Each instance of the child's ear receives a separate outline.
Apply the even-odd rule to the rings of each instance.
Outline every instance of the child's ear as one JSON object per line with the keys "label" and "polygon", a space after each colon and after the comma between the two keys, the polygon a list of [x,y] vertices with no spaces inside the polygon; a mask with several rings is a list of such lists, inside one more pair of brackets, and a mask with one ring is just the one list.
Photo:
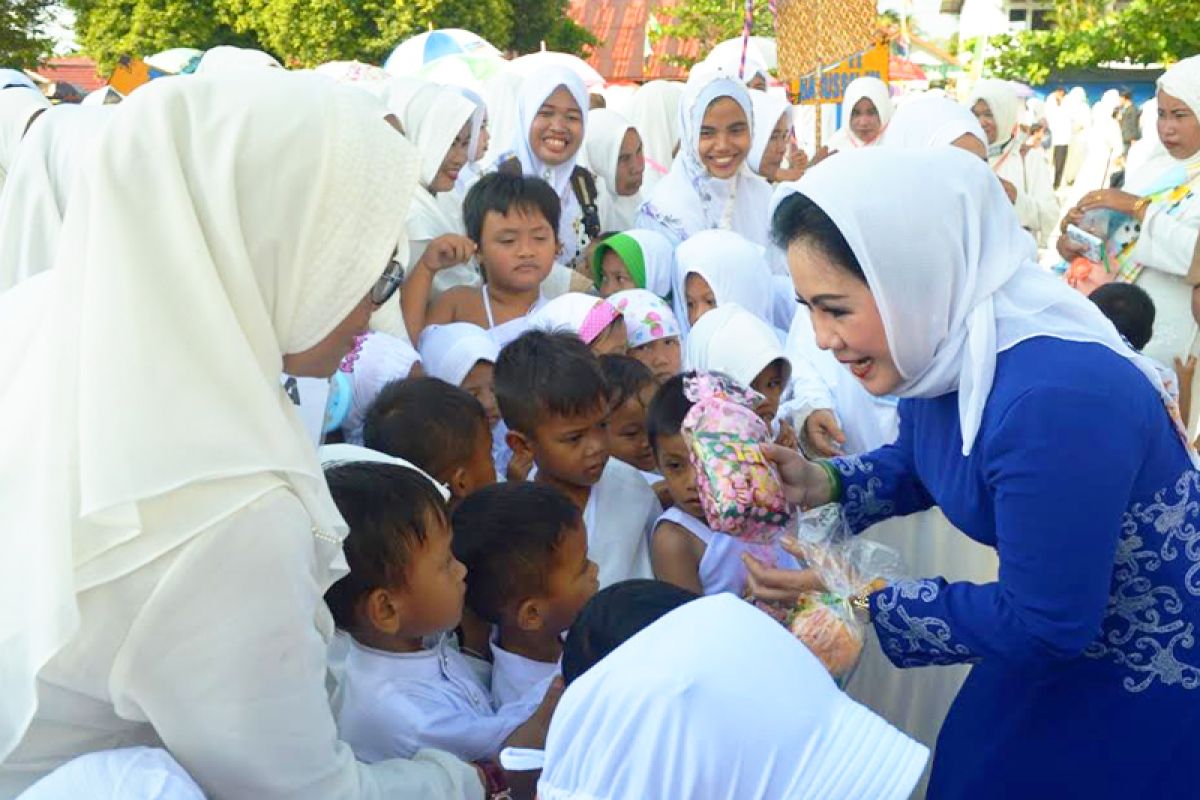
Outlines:
{"label": "child's ear", "polygon": [[448,482],[448,486],[452,496],[457,499],[464,498],[469,492],[470,488],[467,469],[462,465],[453,471]]}
{"label": "child's ear", "polygon": [[526,435],[510,429],[506,435],[506,442],[515,456],[520,456],[529,460],[533,460],[533,449],[531,444]]}
{"label": "child's ear", "polygon": [[399,631],[403,616],[403,601],[392,591],[382,588],[377,588],[370,591],[362,601],[363,610],[370,627],[383,634],[394,635]]}
{"label": "child's ear", "polygon": [[521,602],[517,609],[516,622],[519,629],[525,631],[539,631],[543,629],[545,623],[540,603],[535,599],[526,599]]}

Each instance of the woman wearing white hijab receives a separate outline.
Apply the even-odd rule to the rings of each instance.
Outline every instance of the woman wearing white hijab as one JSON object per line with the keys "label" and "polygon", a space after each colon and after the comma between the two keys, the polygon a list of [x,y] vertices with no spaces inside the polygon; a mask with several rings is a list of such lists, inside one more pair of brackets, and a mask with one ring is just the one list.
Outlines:
{"label": "woman wearing white hijab", "polygon": [[11,168],[6,182],[7,190],[0,195],[0,293],[21,281],[53,267],[67,201],[79,171],[111,115],[111,107],[88,108],[77,105],[63,104],[50,109],[26,137]]}
{"label": "woman wearing white hijab", "polygon": [[597,109],[589,112],[587,134],[585,143],[587,166],[596,174],[599,193],[599,207],[601,228],[605,231],[625,231],[633,227],[637,213],[643,201],[642,189],[645,166],[642,140],[636,129],[628,120],[615,112],[605,109]]}
{"label": "woman wearing white hijab", "polygon": [[742,800],[749,798],[818,798],[822,800],[902,800],[908,798],[928,757],[928,750],[840,692],[821,663],[779,624],[735,596],[723,593],[686,602],[635,633],[572,682],[562,696],[550,727],[544,753],[517,752],[534,763],[545,762],[537,790],[540,800],[652,798],[689,798],[693,800]]}
{"label": "woman wearing white hijab", "polygon": [[[1200,56],[1193,56],[1172,66],[1158,81],[1158,110],[1157,133],[1162,145],[1140,169],[1127,175],[1125,190],[1109,189],[1089,193],[1067,214],[1066,222],[1088,227],[1089,217],[1109,211],[1106,229],[1093,231],[1108,238],[1109,272],[1094,267],[1093,277],[1136,283],[1149,293],[1156,306],[1154,333],[1145,354],[1168,365],[1176,358],[1185,358],[1195,331],[1191,310],[1192,287],[1200,283],[1200,257],[1196,256],[1200,229],[1200,70]],[[1064,235],[1058,242],[1058,250],[1068,262],[1079,255],[1081,250]]]}
{"label": "woman wearing white hijab", "polygon": [[845,87],[841,109],[842,126],[830,139],[828,146],[829,151],[845,151],[879,144],[891,120],[894,110],[888,85],[877,77],[865,76],[852,81]]}
{"label": "woman wearing white hijab", "polygon": [[[1006,196],[985,165],[954,147],[902,154],[878,149],[841,155],[838,171],[816,169],[778,194],[773,231],[787,253],[797,293],[811,305],[817,337],[871,393],[900,395],[901,432],[894,446],[819,464],[774,448],[790,500],[807,507],[838,501],[853,531],[938,504],[963,532],[999,551],[999,581],[982,585],[939,578],[899,581],[870,595],[857,613],[873,622],[882,650],[899,667],[970,663],[974,665],[941,731],[928,797],[1009,798],[1026,794],[1115,798],[1187,795],[1195,782],[1190,770],[1178,766],[1200,733],[1200,651],[1190,633],[1200,622],[1194,547],[1185,556],[1179,548],[1200,523],[1200,471],[1153,363],[1129,349],[1095,306],[1035,264]],[[902,203],[910,185],[922,185],[922,203]],[[1154,736],[1128,736],[1127,731],[1154,731]]]}
{"label": "woman wearing white hijab", "polygon": [[340,550],[345,530],[299,418],[279,381],[280,374],[329,377],[365,325],[373,303],[383,302],[400,280],[405,253],[404,217],[417,184],[418,154],[383,120],[385,110],[366,94],[311,75],[253,69],[236,75],[153,81],[116,108],[68,208],[55,268],[0,296],[0,440],[30,444],[0,459],[0,604],[22,610],[0,618],[0,794],[7,796],[80,753],[141,743],[165,746],[211,798],[481,797],[475,770],[440,753],[421,753],[415,761],[360,765],[338,739],[325,688],[325,651],[333,626],[321,594],[346,569]]}
{"label": "woman wearing white hijab", "polygon": [[469,190],[483,174],[481,163],[490,144],[490,132],[489,111],[486,103],[482,97],[471,89],[460,87],[454,87],[476,107],[471,119],[471,129],[468,147],[468,161],[456,182],[454,195],[445,195],[443,201],[452,198],[460,205]]}
{"label": "woman wearing white hijab", "polygon": [[630,119],[642,137],[646,166],[644,181],[644,193],[648,194],[669,171],[680,143],[680,118],[679,109],[684,90],[684,83],[672,81],[655,80],[642,85],[633,96]]}
{"label": "woman wearing white hijab", "polygon": [[988,79],[977,83],[966,105],[976,115],[987,137],[989,161],[1013,203],[1021,225],[1031,233],[1039,246],[1044,246],[1058,219],[1059,208],[1053,187],[1053,170],[1041,147],[1025,150],[1025,136],[1019,128],[1020,103],[1012,84],[1006,81]]}
{"label": "woman wearing white hijab", "polygon": [[767,244],[767,212],[771,193],[770,184],[751,171],[746,162],[753,139],[754,113],[748,90],[740,83],[720,72],[708,78],[688,83],[680,107],[681,146],[668,174],[655,188],[638,215],[637,227],[660,231],[676,244],[701,231],[715,229],[734,232],[759,245]]}
{"label": "woman wearing white hijab", "polygon": [[492,166],[497,169],[509,169],[546,180],[559,196],[561,207],[559,231],[561,264],[574,268],[591,239],[586,229],[585,211],[576,193],[574,177],[588,170],[576,165],[587,134],[589,95],[582,81],[574,71],[565,67],[548,67],[526,78],[520,90],[518,124],[508,148],[499,155]]}
{"label": "woman wearing white hijab", "polygon": [[791,106],[785,95],[773,94],[766,91],[750,91],[755,119],[753,140],[747,163],[754,172],[770,182],[775,181],[784,158],[787,154],[792,131]]}
{"label": "woman wearing white hijab", "polygon": [[706,311],[733,302],[766,322],[772,319],[774,285],[762,249],[739,235],[728,231],[702,231],[681,244],[676,251],[676,266],[673,299],[676,314],[685,334]]}
{"label": "woman wearing white hijab", "polygon": [[974,114],[962,105],[944,96],[934,95],[923,95],[907,101],[897,107],[881,142],[885,146],[907,148],[923,148],[953,145],[973,153],[987,161],[987,137]]}
{"label": "woman wearing white hijab", "polygon": [[17,87],[0,91],[0,195],[4,192],[8,171],[24,138],[36,119],[50,107],[50,103],[39,91]]}

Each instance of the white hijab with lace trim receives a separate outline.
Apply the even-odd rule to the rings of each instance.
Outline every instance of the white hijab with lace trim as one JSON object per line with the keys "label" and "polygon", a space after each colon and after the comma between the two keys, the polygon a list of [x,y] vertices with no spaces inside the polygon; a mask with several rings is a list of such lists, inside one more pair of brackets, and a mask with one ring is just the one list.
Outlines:
{"label": "white hijab with lace trim", "polygon": [[129,574],[233,515],[284,482],[311,516],[318,560],[335,565],[345,530],[301,421],[280,382],[284,355],[304,352],[321,342],[360,304],[394,255],[405,257],[404,219],[417,183],[418,155],[386,121],[378,100],[319,76],[267,69],[154,81],[117,106],[70,200],[55,268],[0,296],[1,441],[38,443],[6,453],[0,469],[0,605],[22,612],[0,616],[0,761],[20,740],[36,708],[35,677],[79,629],[76,594]]}

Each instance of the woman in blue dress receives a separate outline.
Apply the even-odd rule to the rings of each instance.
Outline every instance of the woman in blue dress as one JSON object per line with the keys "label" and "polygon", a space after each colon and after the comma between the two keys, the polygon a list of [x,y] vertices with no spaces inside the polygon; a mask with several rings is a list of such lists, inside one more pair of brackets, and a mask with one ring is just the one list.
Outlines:
{"label": "woman in blue dress", "polygon": [[[855,533],[880,520],[939,506],[959,530],[999,551],[999,581],[981,586],[938,577],[899,581],[854,603],[872,623],[884,652],[898,668],[971,662],[974,666],[939,733],[929,798],[1200,797],[1192,766],[1200,741],[1200,474],[1153,364],[1129,350],[1093,305],[1042,270],[1001,186],[980,159],[953,148],[901,153],[874,148],[843,154],[776,193],[773,212],[773,236],[786,253],[799,300],[809,306],[818,343],[830,351],[874,394],[900,396],[901,430],[897,442],[864,455],[814,463],[774,448],[791,500],[808,507],[839,500]],[[759,571],[752,587],[801,587],[811,576]]]}

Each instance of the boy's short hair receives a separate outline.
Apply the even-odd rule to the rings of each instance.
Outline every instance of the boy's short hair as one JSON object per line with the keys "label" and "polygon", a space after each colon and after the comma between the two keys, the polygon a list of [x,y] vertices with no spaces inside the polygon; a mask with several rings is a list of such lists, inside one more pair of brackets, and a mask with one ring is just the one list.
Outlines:
{"label": "boy's short hair", "polygon": [[350,530],[342,547],[351,571],[326,590],[325,600],[338,627],[351,632],[356,626],[356,607],[362,597],[374,589],[404,585],[412,554],[427,541],[427,528],[432,520],[446,520],[445,502],[429,479],[415,470],[399,465],[375,462],[350,462],[331,465],[323,472],[333,499]]}
{"label": "boy's short hair", "polygon": [[598,359],[575,333],[532,330],[523,334],[502,349],[495,365],[494,374],[495,392],[502,417],[509,428],[525,435],[532,435],[541,415],[575,416],[589,412],[608,403],[607,386]]}
{"label": "boy's short hair", "polygon": [[577,506],[557,490],[547,485],[530,482],[492,484],[469,495],[455,509],[451,522],[454,533],[452,546],[455,557],[467,567],[467,605],[481,618],[494,624],[500,622],[506,608],[512,603],[548,592],[548,577],[564,534],[568,529],[582,524],[582,516]]}
{"label": "boy's short hair", "polygon": [[604,378],[608,387],[611,407],[615,410],[631,398],[637,397],[644,388],[655,384],[652,371],[640,361],[627,355],[606,354],[599,357]]}
{"label": "boy's short hair", "polygon": [[648,408],[646,426],[649,442],[656,455],[658,451],[658,439],[662,437],[678,435],[684,419],[694,403],[686,397],[684,389],[684,379],[695,376],[695,371],[673,375],[657,391]]}
{"label": "boy's short hair", "polygon": [[463,203],[463,214],[467,235],[470,239],[478,244],[481,240],[483,224],[487,213],[494,212],[505,215],[515,208],[526,213],[539,213],[546,219],[557,238],[561,211],[561,204],[558,196],[550,185],[540,178],[505,172],[493,172],[481,178],[468,192]]}
{"label": "boy's short hair", "polygon": [[1117,330],[1129,343],[1133,349],[1140,352],[1152,338],[1156,311],[1153,301],[1145,290],[1133,284],[1119,283],[1114,282],[1098,287],[1088,297],[1114,325]]}
{"label": "boy's short hair", "polygon": [[457,467],[467,464],[471,459],[478,442],[479,429],[488,427],[486,412],[478,400],[465,390],[436,378],[420,377],[393,381],[385,386],[367,412],[363,440],[366,447],[407,461],[436,477],[444,476]]}

